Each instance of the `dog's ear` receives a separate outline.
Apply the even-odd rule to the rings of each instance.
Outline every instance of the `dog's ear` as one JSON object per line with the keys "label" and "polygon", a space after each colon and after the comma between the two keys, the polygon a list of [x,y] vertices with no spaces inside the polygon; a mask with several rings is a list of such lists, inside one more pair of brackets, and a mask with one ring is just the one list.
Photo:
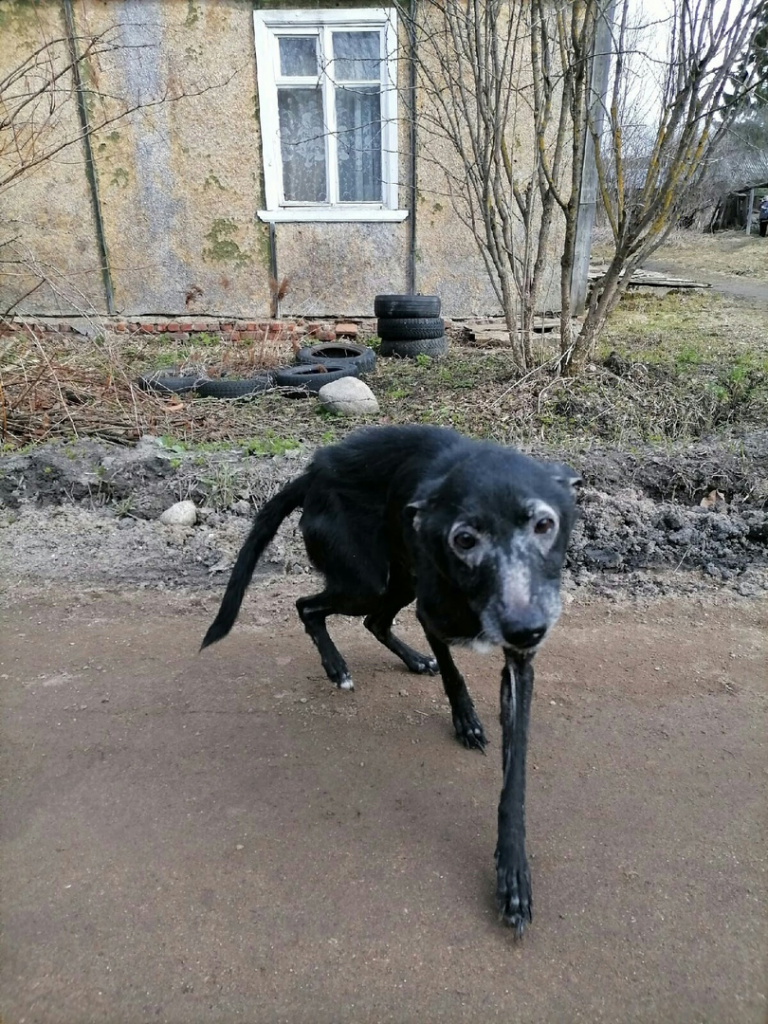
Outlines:
{"label": "dog's ear", "polygon": [[404,519],[409,522],[415,531],[419,530],[421,521],[420,514],[426,504],[426,500],[417,500],[409,503],[404,509]]}
{"label": "dog's ear", "polygon": [[563,464],[556,464],[553,468],[553,473],[556,481],[569,490],[574,493],[579,489],[583,482],[582,477],[567,465]]}

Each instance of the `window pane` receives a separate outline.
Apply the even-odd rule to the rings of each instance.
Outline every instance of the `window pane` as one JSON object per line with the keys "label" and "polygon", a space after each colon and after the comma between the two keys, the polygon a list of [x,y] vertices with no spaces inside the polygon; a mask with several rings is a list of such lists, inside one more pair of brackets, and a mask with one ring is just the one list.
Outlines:
{"label": "window pane", "polygon": [[356,89],[339,88],[335,90],[338,142],[339,199],[343,202],[382,202],[380,93],[378,87],[360,87]]}
{"label": "window pane", "polygon": [[334,76],[337,81],[380,80],[380,36],[378,32],[333,32]]}
{"label": "window pane", "polygon": [[285,76],[294,76],[315,77],[318,73],[317,46],[317,38],[313,37],[279,37],[279,43],[281,74]]}
{"label": "window pane", "polygon": [[325,157],[325,133],[322,96],[319,88],[278,89],[278,103],[283,174],[284,198],[291,201],[328,202]]}

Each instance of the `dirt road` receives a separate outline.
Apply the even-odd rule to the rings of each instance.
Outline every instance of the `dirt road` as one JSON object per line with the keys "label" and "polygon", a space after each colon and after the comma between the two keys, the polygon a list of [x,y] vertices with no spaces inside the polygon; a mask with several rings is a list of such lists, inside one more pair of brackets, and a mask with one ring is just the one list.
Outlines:
{"label": "dirt road", "polygon": [[[286,581],[254,588],[233,636],[201,657],[194,653],[219,595],[25,588],[5,594],[0,672],[3,682],[0,1016],[4,1024],[303,1022],[645,1022],[765,1024],[768,937],[766,811],[768,753],[767,602],[735,599],[721,606],[689,600],[622,607],[600,602],[572,605],[538,664],[527,805],[536,920],[520,945],[497,922],[493,904],[495,807],[500,783],[496,658],[460,657],[493,744],[486,758],[456,745],[438,680],[410,676],[353,621],[334,627],[358,683],[356,694],[333,693],[292,611],[299,588]],[[401,630],[416,641],[419,633],[409,612]]]}
{"label": "dirt road", "polygon": [[[669,255],[666,259],[647,261],[643,266],[647,270],[679,277],[694,276],[697,281],[708,283],[714,291],[727,295],[754,301],[762,305],[768,305],[768,284],[764,281],[738,277],[714,272],[709,269],[697,269],[693,271],[688,267],[675,262]],[[768,244],[766,250],[766,259],[768,262]]]}

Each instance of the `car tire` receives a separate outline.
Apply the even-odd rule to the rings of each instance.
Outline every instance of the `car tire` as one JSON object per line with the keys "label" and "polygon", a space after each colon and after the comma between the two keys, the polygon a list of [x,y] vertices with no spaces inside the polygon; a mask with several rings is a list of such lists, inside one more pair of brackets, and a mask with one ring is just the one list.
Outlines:
{"label": "car tire", "polygon": [[378,333],[382,340],[414,340],[438,338],[444,335],[444,321],[438,317],[431,318],[415,317],[413,318],[384,318],[378,320]]}
{"label": "car tire", "polygon": [[341,366],[336,363],[324,363],[326,364],[304,365],[281,368],[274,371],[275,387],[303,393],[311,392],[315,393],[326,384],[339,379],[350,376],[359,377],[360,369],[354,365]]}
{"label": "car tire", "polygon": [[415,358],[420,355],[425,355],[435,359],[446,355],[448,351],[448,340],[444,335],[438,338],[411,340],[398,340],[394,339],[382,340],[379,352],[382,357],[407,358]]}
{"label": "car tire", "polygon": [[342,366],[355,365],[361,373],[366,373],[375,369],[376,357],[373,349],[346,342],[340,341],[301,348],[297,354],[297,364],[304,365],[332,364]]}
{"label": "car tire", "polygon": [[170,375],[159,372],[141,375],[136,382],[141,390],[159,393],[182,393],[195,391],[200,384],[208,380],[208,378],[200,375]]}
{"label": "car tire", "polygon": [[207,398],[234,399],[264,392],[274,387],[274,379],[272,375],[264,373],[247,379],[212,379],[201,382],[197,388],[197,394],[201,397]]}
{"label": "car tire", "polygon": [[376,295],[374,302],[374,313],[378,318],[438,317],[440,315],[441,301],[439,297],[434,295],[386,294]]}

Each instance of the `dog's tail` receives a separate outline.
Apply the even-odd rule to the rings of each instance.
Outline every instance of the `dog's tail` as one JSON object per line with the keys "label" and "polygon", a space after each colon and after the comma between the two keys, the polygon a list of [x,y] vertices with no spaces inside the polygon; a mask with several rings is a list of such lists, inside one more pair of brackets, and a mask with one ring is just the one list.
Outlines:
{"label": "dog's tail", "polygon": [[262,508],[257,515],[251,530],[238,555],[233,569],[218,613],[202,641],[201,650],[226,636],[235,622],[247,588],[250,582],[259,559],[267,545],[275,535],[281,523],[293,511],[302,505],[308,488],[309,475],[305,473],[287,485]]}

